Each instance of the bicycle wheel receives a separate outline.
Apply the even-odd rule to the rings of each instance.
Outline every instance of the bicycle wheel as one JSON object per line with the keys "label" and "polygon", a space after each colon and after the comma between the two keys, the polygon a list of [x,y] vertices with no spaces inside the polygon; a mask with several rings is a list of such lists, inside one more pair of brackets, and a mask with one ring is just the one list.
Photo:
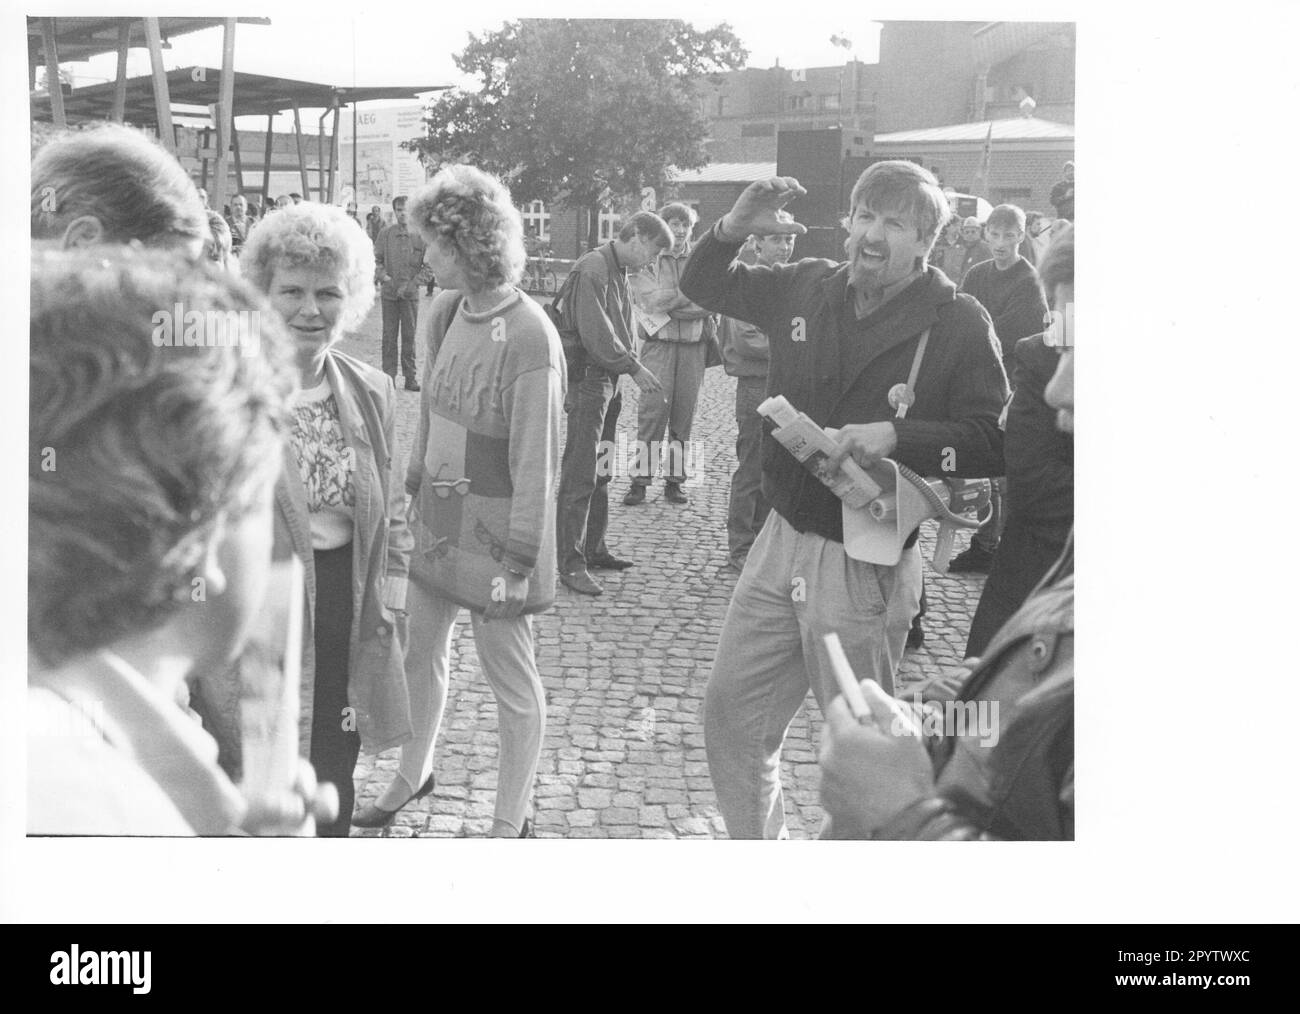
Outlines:
{"label": "bicycle wheel", "polygon": [[543,286],[545,293],[553,295],[558,292],[558,281],[556,273],[552,270],[547,269],[542,277]]}

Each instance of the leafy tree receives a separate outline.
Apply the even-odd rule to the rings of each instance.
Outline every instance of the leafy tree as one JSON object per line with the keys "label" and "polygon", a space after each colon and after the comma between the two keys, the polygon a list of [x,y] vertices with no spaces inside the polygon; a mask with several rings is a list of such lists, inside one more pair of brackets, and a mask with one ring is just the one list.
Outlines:
{"label": "leafy tree", "polygon": [[[704,146],[708,125],[699,105],[697,85],[703,77],[743,66],[747,54],[727,24],[702,32],[679,20],[523,19],[471,39],[455,62],[462,72],[480,80],[478,91],[451,90],[442,94],[427,114],[428,135],[409,144],[428,166],[468,161],[507,180],[518,203],[540,200],[590,208],[636,195],[642,186],[661,186],[668,167],[697,168],[708,162]],[[593,213],[589,241],[596,242],[597,218]]]}

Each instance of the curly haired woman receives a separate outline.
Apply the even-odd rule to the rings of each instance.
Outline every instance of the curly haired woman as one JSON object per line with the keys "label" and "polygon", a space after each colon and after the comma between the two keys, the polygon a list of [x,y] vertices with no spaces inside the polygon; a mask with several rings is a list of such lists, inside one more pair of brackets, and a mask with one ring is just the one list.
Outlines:
{"label": "curly haired woman", "polygon": [[444,292],[435,300],[420,329],[429,342],[424,374],[420,425],[407,476],[407,490],[414,497],[410,522],[416,541],[411,563],[409,600],[411,638],[405,659],[415,737],[403,750],[397,776],[380,799],[357,816],[358,826],[383,826],[405,805],[431,790],[434,747],[448,688],[451,638],[458,608],[469,609],[478,656],[497,702],[500,741],[499,772],[492,837],[532,837],[527,812],[545,727],[545,697],[534,657],[531,615],[549,609],[555,597],[555,506],[552,494],[558,461],[559,418],[564,396],[565,372],[560,338],[541,308],[517,287],[525,262],[522,221],[502,183],[471,166],[457,165],[444,170],[411,199],[409,219],[429,246],[429,261]]}

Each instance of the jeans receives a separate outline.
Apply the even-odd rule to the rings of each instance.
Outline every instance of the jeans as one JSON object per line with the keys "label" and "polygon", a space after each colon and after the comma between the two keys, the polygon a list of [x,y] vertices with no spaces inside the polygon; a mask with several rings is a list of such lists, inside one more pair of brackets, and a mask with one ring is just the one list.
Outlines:
{"label": "jeans", "polygon": [[416,300],[381,298],[382,324],[382,367],[384,372],[393,377],[397,377],[399,330],[401,341],[400,367],[403,377],[408,380],[416,380],[416,352],[415,348]]}
{"label": "jeans", "polygon": [[570,383],[566,400],[567,436],[561,462],[556,525],[557,565],[562,574],[586,569],[588,559],[609,554],[605,539],[608,521],[608,488],[613,472],[613,450],[621,404],[617,376],[595,366],[587,366],[578,380]]}
{"label": "jeans", "polygon": [[767,518],[770,507],[762,492],[762,474],[761,457],[763,421],[756,408],[765,398],[766,377],[738,377],[737,382],[735,408],[737,427],[736,451],[738,466],[732,477],[727,524],[729,552],[732,559],[739,559],[747,554]]}
{"label": "jeans", "polygon": [[[635,485],[650,485],[657,465],[651,453],[654,446],[660,444],[664,481],[680,484],[687,479],[685,445],[689,440],[705,366],[706,344],[702,341],[689,344],[648,339],[641,345],[640,362],[662,382],[662,394],[643,394],[639,400],[638,415],[637,449],[631,471]],[[668,431],[668,441],[663,443],[665,425]]]}
{"label": "jeans", "polygon": [[[494,817],[522,832],[543,741],[546,718],[545,696],[534,656],[531,616],[486,621],[481,613],[470,612],[478,661],[496,699],[499,742],[498,778]],[[432,771],[436,740],[448,693],[451,643],[459,605],[441,596],[431,585],[422,553],[412,557],[408,589],[409,637],[405,663],[414,738],[402,747],[397,776],[377,804],[390,810],[401,805],[422,786]]]}
{"label": "jeans", "polygon": [[903,654],[907,632],[918,605],[921,565],[918,548],[905,551],[898,566],[878,566],[848,558],[842,544],[811,533],[800,533],[773,510],[753,546],[725,618],[705,695],[704,720],[707,759],[719,807],[731,838],[786,838],[779,762],[782,743],[810,688],[823,710],[839,692],[823,641],[824,634],[836,631],[858,679],[872,678],[892,695],[893,678]]}

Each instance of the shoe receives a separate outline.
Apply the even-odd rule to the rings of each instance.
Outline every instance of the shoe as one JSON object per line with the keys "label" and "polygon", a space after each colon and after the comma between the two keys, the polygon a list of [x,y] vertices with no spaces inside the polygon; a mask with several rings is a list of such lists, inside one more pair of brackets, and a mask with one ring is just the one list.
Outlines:
{"label": "shoe", "polygon": [[588,558],[588,570],[594,569],[618,571],[629,569],[635,566],[633,562],[617,558],[610,554]]}
{"label": "shoe", "polygon": [[949,565],[949,572],[958,573],[989,573],[994,559],[994,554],[973,541],[967,549],[952,559]]}
{"label": "shoe", "polygon": [[405,390],[412,392],[421,392],[421,386],[414,377],[408,377],[405,381]]}
{"label": "shoe", "polygon": [[644,484],[634,483],[624,497],[622,502],[626,506],[636,506],[644,503],[646,496],[646,487]]}
{"label": "shoe", "polygon": [[919,615],[913,622],[909,630],[906,641],[907,648],[912,649],[920,648],[924,644],[926,637],[925,631]]}
{"label": "shoe", "polygon": [[562,573],[559,578],[565,586],[580,594],[595,596],[603,594],[604,588],[593,579],[587,570],[583,569],[570,573]]}
{"label": "shoe", "polygon": [[679,483],[669,482],[665,484],[664,499],[668,502],[676,504],[688,504],[688,497],[683,492]]}
{"label": "shoe", "polygon": [[433,791],[435,784],[435,777],[432,773],[424,784],[411,796],[396,809],[391,811],[374,804],[369,804],[353,817],[352,822],[353,826],[367,828],[375,828],[384,827],[391,823],[399,811],[411,802],[421,799]]}

